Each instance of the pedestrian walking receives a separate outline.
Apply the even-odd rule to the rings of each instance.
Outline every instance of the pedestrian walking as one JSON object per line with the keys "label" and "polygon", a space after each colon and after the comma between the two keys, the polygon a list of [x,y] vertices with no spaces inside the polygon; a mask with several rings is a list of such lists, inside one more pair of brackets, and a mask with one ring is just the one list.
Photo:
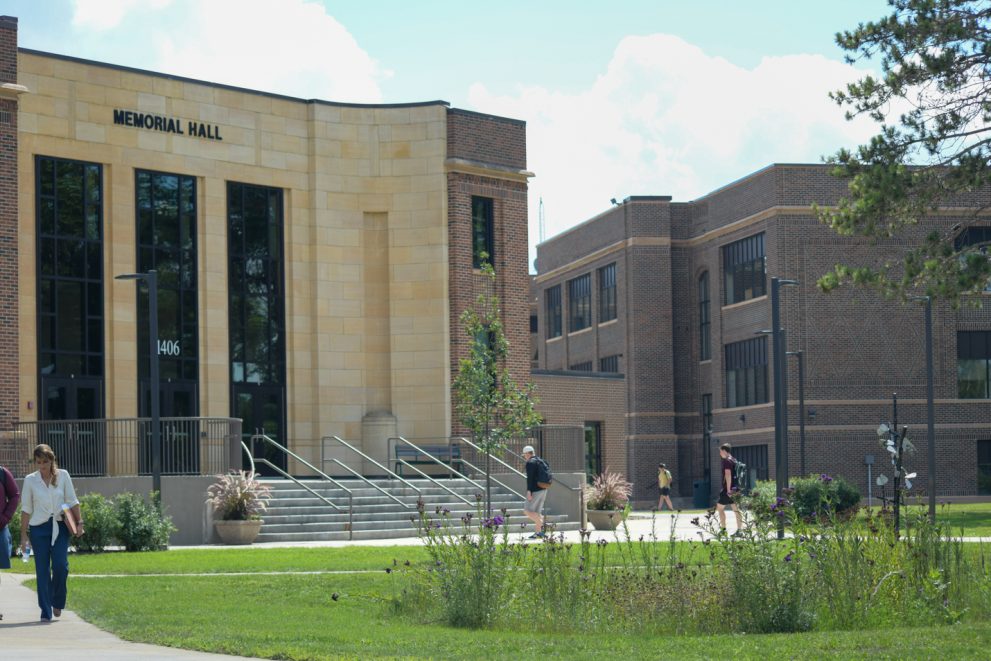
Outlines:
{"label": "pedestrian walking", "polygon": [[535,531],[529,538],[541,538],[545,537],[543,510],[548,489],[551,485],[552,479],[549,466],[545,460],[537,456],[532,446],[527,445],[523,449],[523,456],[526,461],[526,497],[527,501],[524,505],[524,513],[534,522]]}
{"label": "pedestrian walking", "polygon": [[674,510],[670,495],[670,487],[673,480],[672,475],[665,463],[660,463],[658,469],[658,483],[660,494],[657,509],[663,511],[663,504],[666,503],[669,510]]}
{"label": "pedestrian walking", "polygon": [[[9,569],[12,547],[11,534],[9,528],[9,523],[13,517],[20,501],[20,492],[12,474],[6,467],[0,466],[0,569]],[[0,621],[3,617],[0,612]]]}
{"label": "pedestrian walking", "polygon": [[739,490],[736,473],[736,460],[731,454],[731,446],[728,442],[720,446],[719,451],[721,459],[720,484],[720,491],[716,506],[719,517],[721,531],[726,532],[726,520],[725,507],[730,505],[735,515],[737,526],[734,536],[740,536],[743,525],[742,515],[738,506],[733,497]]}
{"label": "pedestrian walking", "polygon": [[37,470],[25,477],[23,487],[20,544],[22,553],[26,553],[29,541],[35,560],[38,601],[42,622],[51,622],[53,616],[59,617],[66,604],[70,527],[75,527],[77,535],[83,535],[84,529],[79,503],[69,473],[58,467],[55,452],[47,445],[41,444],[35,447],[33,454]]}

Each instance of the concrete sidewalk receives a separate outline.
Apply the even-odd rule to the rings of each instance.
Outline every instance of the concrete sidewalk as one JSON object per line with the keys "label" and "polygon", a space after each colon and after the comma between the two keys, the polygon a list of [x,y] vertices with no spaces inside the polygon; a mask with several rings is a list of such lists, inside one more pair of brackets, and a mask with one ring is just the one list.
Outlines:
{"label": "concrete sidewalk", "polygon": [[[76,661],[134,661],[139,659],[220,660],[242,659],[249,658],[205,653],[127,642],[84,621],[69,610],[63,611],[62,616],[51,623],[41,623],[36,592],[24,586],[20,582],[33,578],[33,575],[19,575],[3,572],[0,578],[0,612],[4,616],[0,624],[0,646],[2,658],[20,661],[49,661],[61,658]],[[70,606],[71,602],[71,579],[70,575]]]}

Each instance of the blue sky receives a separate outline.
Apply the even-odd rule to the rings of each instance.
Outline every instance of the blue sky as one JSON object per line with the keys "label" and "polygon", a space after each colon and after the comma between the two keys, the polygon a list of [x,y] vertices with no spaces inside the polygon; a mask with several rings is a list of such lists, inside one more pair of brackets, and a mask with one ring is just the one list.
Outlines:
{"label": "blue sky", "polygon": [[848,122],[826,93],[866,73],[870,64],[845,65],[833,34],[886,13],[884,0],[777,1],[617,0],[610,2],[506,0],[496,3],[441,0],[318,1],[314,0],[0,0],[0,12],[18,17],[20,46],[307,98],[390,103],[443,99],[458,107],[525,119],[528,124],[528,161],[536,176],[531,182],[531,246],[538,240],[538,201],[543,198],[547,238],[607,209],[611,198],[632,195],[671,195],[678,201],[691,200],[773,162],[813,162],[843,146],[857,145],[877,130],[866,121]]}

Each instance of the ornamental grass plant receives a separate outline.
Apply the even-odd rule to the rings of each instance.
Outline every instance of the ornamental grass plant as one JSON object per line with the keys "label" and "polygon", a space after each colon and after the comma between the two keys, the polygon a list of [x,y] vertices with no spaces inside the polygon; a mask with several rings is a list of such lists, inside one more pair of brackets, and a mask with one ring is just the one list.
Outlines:
{"label": "ornamental grass plant", "polygon": [[585,488],[585,496],[586,508],[592,510],[616,510],[623,509],[628,502],[632,492],[632,484],[626,481],[621,474],[607,471],[595,476],[591,484]]}
{"label": "ornamental grass plant", "polygon": [[[471,628],[518,629],[522,627],[556,633],[624,633],[628,635],[762,633],[851,630],[991,621],[991,553],[983,546],[968,548],[942,523],[934,523],[908,507],[901,539],[896,541],[889,517],[872,515],[865,519],[841,516],[826,496],[816,517],[811,519],[788,497],[761,504],[752,500],[742,535],[731,538],[719,529],[714,512],[692,519],[699,532],[698,541],[676,542],[671,528],[665,545],[656,530],[634,540],[624,522],[611,541],[590,542],[590,533],[583,531],[579,543],[566,543],[554,533],[541,542],[510,541],[514,524],[505,512],[494,518],[466,516],[456,523],[441,509],[432,516],[421,511],[418,524],[432,562],[426,567],[413,566],[398,572],[394,612],[411,620]],[[784,539],[778,539],[779,525],[785,529]]]}

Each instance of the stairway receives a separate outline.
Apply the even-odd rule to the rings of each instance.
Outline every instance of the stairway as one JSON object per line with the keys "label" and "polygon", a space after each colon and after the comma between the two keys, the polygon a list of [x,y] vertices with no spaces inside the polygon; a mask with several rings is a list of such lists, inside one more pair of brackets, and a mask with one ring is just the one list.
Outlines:
{"label": "stairway", "polygon": [[[372,480],[375,484],[401,501],[406,507],[389,498],[365,482],[358,480],[341,481],[352,493],[353,510],[350,533],[348,529],[348,495],[341,489],[323,482],[306,480],[305,484],[342,509],[338,511],[290,480],[264,479],[272,488],[272,495],[257,542],[278,542],[383,539],[417,536],[417,527],[409,518],[418,519],[417,500],[423,498],[425,512],[435,520],[437,507],[449,509],[452,528],[461,531],[461,517],[469,512],[476,517],[479,508],[475,506],[477,487],[463,479],[437,479],[439,483],[470,501],[471,506],[454,497],[447,491],[426,479],[409,479],[409,483],[420,489],[420,493],[396,480]],[[500,486],[492,484],[492,510],[500,515],[506,507],[511,532],[523,532],[520,524],[527,523],[527,531],[532,532],[533,526],[523,513],[521,498]],[[578,522],[568,522],[565,516],[545,510],[546,520],[558,530],[578,529]]]}

